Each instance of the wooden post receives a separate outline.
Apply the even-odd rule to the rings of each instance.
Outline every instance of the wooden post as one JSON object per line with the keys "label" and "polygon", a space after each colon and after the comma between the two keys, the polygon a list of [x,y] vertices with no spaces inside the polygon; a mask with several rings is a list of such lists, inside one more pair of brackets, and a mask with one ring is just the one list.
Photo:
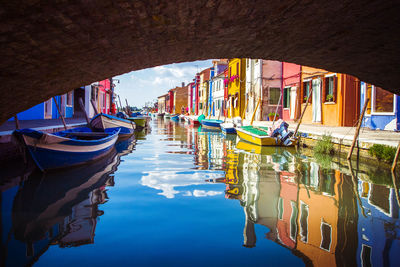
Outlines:
{"label": "wooden post", "polygon": [[249,100],[250,99],[247,99],[244,110],[243,111],[242,116],[242,120],[244,120],[247,108]]}
{"label": "wooden post", "polygon": [[128,103],[127,99],[125,99],[126,103],[126,109],[128,116],[131,116],[132,113]]}
{"label": "wooden post", "polygon": [[59,114],[62,120],[65,130],[67,130],[67,128],[64,118],[62,114],[59,106],[57,101],[56,100],[54,96],[53,99],[54,101]]}
{"label": "wooden post", "polygon": [[96,116],[98,113],[99,113],[97,109],[96,105],[93,99],[90,100],[90,101],[94,110]]}
{"label": "wooden post", "polygon": [[392,166],[391,170],[392,170],[393,173],[396,167],[397,162],[400,151],[400,142],[399,142],[396,152],[394,160]]}
{"label": "wooden post", "polygon": [[351,175],[352,179],[353,187],[353,191],[357,199],[357,201],[359,205],[361,212],[364,217],[366,217],[366,214],[363,206],[362,205],[361,199],[358,191],[357,184],[358,186],[357,180],[354,174],[351,162],[352,161],[348,160],[347,161]]}
{"label": "wooden post", "polygon": [[86,120],[88,125],[90,125],[90,122],[89,117],[85,109],[85,106],[81,97],[79,99],[79,104],[82,110],[84,111],[85,117]]}
{"label": "wooden post", "polygon": [[120,97],[118,94],[118,98],[121,111],[120,109],[121,112],[123,109],[123,107],[121,103]]}
{"label": "wooden post", "polygon": [[278,108],[281,101],[282,94],[282,90],[280,93],[280,95],[277,106],[276,108],[274,117],[272,125],[273,126],[275,122]]}
{"label": "wooden post", "polygon": [[208,117],[209,117],[209,120],[211,118],[213,106],[214,106],[214,101],[211,105],[211,111]]}
{"label": "wooden post", "polygon": [[392,175],[392,182],[395,190],[393,191],[395,191],[395,195],[397,200],[398,205],[400,205],[400,198],[398,190],[396,178],[395,173],[393,168],[391,173]]}
{"label": "wooden post", "polygon": [[257,102],[256,108],[255,109],[252,115],[251,121],[250,124],[251,126],[253,124],[254,118],[257,110],[260,104],[261,100],[261,98],[259,98]]}
{"label": "wooden post", "polygon": [[16,129],[20,129],[20,126],[19,121],[17,115],[14,116],[15,125]]}
{"label": "wooden post", "polygon": [[[312,86],[309,94],[307,97],[306,104],[303,110],[298,123],[294,132],[293,137],[296,137],[296,135],[302,121],[302,119],[303,117],[309,102],[309,100],[312,94],[313,90]],[[301,100],[300,101],[301,103]]]}
{"label": "wooden post", "polygon": [[347,159],[350,159],[356,143],[357,137],[358,139],[360,129],[367,106],[368,102],[369,102],[369,98],[366,98],[364,104],[361,114],[361,116],[358,122],[358,124],[355,133],[354,137],[350,150],[348,154]]}

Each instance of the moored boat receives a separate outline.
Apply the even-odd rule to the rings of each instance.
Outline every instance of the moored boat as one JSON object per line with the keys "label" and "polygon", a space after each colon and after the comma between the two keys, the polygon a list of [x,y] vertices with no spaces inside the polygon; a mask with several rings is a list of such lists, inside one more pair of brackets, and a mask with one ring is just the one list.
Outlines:
{"label": "moored boat", "polygon": [[168,113],[165,113],[164,116],[165,119],[170,119],[172,115]]}
{"label": "moored boat", "polygon": [[165,114],[163,113],[157,113],[157,117],[160,118],[164,117]]}
{"label": "moored boat", "polygon": [[171,120],[178,121],[180,120],[179,115],[173,115],[175,116],[171,116]]}
{"label": "moored boat", "polygon": [[237,128],[236,130],[239,137],[242,140],[262,146],[293,146],[297,143],[297,139],[291,137],[290,133],[284,136],[276,135],[271,136],[268,130],[268,127],[242,126],[244,127]]}
{"label": "moored boat", "polygon": [[235,125],[232,123],[226,122],[228,123],[222,123],[221,122],[220,127],[223,133],[230,134],[236,134],[236,132]]}
{"label": "moored boat", "polygon": [[118,138],[120,128],[108,129],[104,132],[92,132],[90,128],[82,127],[54,133],[52,134],[46,133],[32,129],[27,129],[15,130],[13,134],[17,137],[21,144],[25,146],[38,168],[43,171],[53,169],[63,168],[83,164],[94,160],[103,156],[112,149]]}
{"label": "moored boat", "polygon": [[119,128],[121,129],[119,134],[121,135],[119,136],[126,136],[133,135],[135,127],[135,123],[128,120],[124,119],[114,116],[102,113],[98,113],[100,114],[95,115],[90,122],[90,127],[98,131],[105,131],[106,129]]}
{"label": "moored boat", "polygon": [[201,123],[202,127],[212,129],[219,130],[220,128],[220,124],[224,122],[222,120],[208,119],[204,119],[200,121],[202,122]]}
{"label": "moored boat", "polygon": [[144,128],[146,125],[146,118],[143,116],[138,116],[134,117],[129,117],[128,120],[133,121],[138,128],[140,127]]}

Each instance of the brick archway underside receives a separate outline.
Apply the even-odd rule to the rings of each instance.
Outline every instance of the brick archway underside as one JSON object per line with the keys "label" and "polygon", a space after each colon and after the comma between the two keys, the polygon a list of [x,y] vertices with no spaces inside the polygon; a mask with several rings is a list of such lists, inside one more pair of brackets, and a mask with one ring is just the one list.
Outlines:
{"label": "brick archway underside", "polygon": [[0,124],[17,113],[49,98],[85,84],[130,71],[164,64],[214,58],[244,57],[273,59],[322,68],[337,72],[348,73],[396,93],[400,93],[400,1],[324,1],[268,0],[242,1],[184,0],[180,1],[162,0],[103,0],[45,1],[35,0],[17,1],[2,1],[0,9],[0,53],[1,57],[0,74]]}

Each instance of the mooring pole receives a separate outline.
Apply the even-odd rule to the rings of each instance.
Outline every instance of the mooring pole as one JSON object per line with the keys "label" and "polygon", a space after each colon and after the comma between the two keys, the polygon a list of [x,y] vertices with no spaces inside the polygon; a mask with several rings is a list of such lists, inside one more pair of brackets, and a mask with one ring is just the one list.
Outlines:
{"label": "mooring pole", "polygon": [[20,126],[19,121],[17,115],[14,116],[15,125],[16,129],[20,129]]}
{"label": "mooring pole", "polygon": [[62,114],[59,106],[57,101],[56,100],[54,96],[53,99],[54,101],[59,114],[62,120],[65,130],[67,130],[67,128],[64,118]]}
{"label": "mooring pole", "polygon": [[358,124],[355,133],[353,141],[348,154],[347,159],[350,159],[352,155],[353,150],[356,143],[357,137],[358,139],[360,129],[363,119],[367,105],[369,101],[369,98],[366,98],[364,104],[361,114],[361,116],[358,122]]}
{"label": "mooring pole", "polygon": [[85,106],[81,97],[79,99],[79,104],[81,108],[84,112],[85,117],[88,125],[90,125],[90,122],[89,117],[86,111]]}

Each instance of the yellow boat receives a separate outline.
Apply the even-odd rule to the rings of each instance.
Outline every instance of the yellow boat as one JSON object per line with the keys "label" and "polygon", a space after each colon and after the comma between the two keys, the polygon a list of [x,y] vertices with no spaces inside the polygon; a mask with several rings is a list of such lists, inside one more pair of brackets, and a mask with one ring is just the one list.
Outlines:
{"label": "yellow boat", "polygon": [[[269,136],[267,132],[266,132],[268,128],[264,127],[242,126],[244,127],[238,128],[236,130],[238,135],[240,139],[260,146],[285,146],[278,138]],[[297,143],[297,139],[295,138],[291,138],[292,142],[289,146],[293,146]]]}

